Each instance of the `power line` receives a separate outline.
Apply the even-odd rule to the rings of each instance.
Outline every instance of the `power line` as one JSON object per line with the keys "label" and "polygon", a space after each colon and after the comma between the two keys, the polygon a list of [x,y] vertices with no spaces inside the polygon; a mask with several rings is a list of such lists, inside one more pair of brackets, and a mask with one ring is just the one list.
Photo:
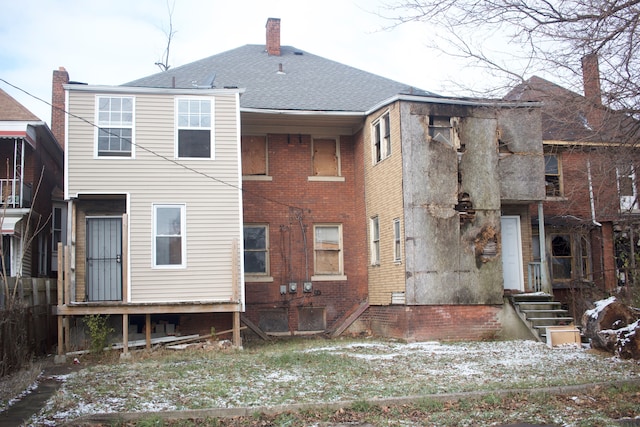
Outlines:
{"label": "power line", "polygon": [[52,108],[62,112],[67,115],[82,121],[97,129],[128,143],[132,146],[139,148],[153,155],[180,167],[187,170],[219,183],[241,191],[245,193],[291,209],[303,210],[305,209],[272,199],[261,194],[250,191],[242,187],[232,184],[186,165],[173,158],[163,155],[119,135],[112,133],[90,121],[86,119],[54,105],[29,92],[28,91],[9,82],[0,77],[0,81],[49,106]]}

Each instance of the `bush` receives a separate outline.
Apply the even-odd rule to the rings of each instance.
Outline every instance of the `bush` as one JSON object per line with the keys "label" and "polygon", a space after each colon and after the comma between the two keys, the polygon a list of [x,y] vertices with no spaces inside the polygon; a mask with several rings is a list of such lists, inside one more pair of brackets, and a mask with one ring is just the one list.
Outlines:
{"label": "bush", "polygon": [[102,315],[97,314],[85,316],[84,321],[89,330],[90,348],[89,348],[92,353],[101,354],[108,343],[108,337],[115,330],[108,325],[109,315]]}

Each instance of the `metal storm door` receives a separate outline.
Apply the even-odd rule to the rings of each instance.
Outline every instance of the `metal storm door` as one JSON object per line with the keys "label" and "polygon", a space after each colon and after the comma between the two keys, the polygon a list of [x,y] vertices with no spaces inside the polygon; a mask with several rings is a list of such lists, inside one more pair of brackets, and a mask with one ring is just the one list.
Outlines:
{"label": "metal storm door", "polygon": [[86,249],[86,284],[88,301],[122,301],[122,219],[118,217],[98,217],[96,218],[87,218],[86,223],[87,236]]}

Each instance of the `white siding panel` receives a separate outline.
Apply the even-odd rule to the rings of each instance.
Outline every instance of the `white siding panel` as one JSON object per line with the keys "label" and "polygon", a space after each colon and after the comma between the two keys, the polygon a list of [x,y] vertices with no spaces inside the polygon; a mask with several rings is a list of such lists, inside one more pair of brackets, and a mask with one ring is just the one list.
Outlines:
{"label": "white siding panel", "polygon": [[[68,191],[71,197],[77,194],[129,194],[130,282],[130,297],[132,302],[212,301],[231,301],[233,294],[231,253],[234,239],[238,246],[238,260],[241,247],[241,202],[238,143],[236,94],[215,96],[215,159],[175,159],[174,120],[175,98],[169,95],[135,95],[135,158],[94,158],[94,127],[70,116],[69,123],[68,170]],[[152,243],[153,238],[152,207],[154,203],[184,203],[186,207],[186,240],[187,250],[186,269],[170,269],[152,268]],[[95,93],[71,91],[69,107],[71,112],[94,122]]]}

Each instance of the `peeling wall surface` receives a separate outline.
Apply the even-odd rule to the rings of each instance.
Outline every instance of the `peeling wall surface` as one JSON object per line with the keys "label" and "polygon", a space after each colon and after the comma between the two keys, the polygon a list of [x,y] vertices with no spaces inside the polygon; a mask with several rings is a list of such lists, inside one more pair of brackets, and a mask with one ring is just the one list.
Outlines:
{"label": "peeling wall surface", "polygon": [[[501,202],[539,200],[544,198],[544,169],[539,117],[528,109],[511,109],[506,112],[498,108],[475,107],[458,105],[403,103],[401,107],[405,226],[406,274],[406,304],[411,305],[436,304],[503,304],[503,287],[500,228]],[[433,137],[434,131],[429,125],[442,118],[451,119],[451,138]],[[509,134],[510,160],[506,162],[499,149],[499,136]]]}

